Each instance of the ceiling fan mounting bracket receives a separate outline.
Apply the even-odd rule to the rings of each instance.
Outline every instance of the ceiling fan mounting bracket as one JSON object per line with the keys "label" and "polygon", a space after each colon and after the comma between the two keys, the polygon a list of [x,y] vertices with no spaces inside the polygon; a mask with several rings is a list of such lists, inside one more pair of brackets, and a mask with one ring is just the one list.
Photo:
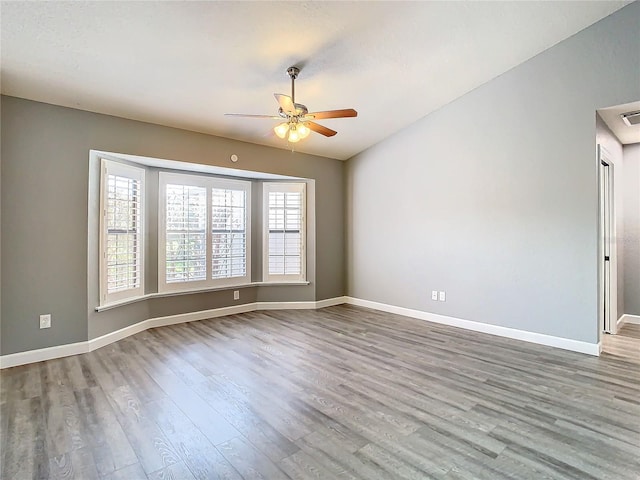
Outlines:
{"label": "ceiling fan mounting bracket", "polygon": [[298,67],[292,66],[287,69],[287,73],[291,78],[293,80],[297,78],[300,72],[300,70]]}

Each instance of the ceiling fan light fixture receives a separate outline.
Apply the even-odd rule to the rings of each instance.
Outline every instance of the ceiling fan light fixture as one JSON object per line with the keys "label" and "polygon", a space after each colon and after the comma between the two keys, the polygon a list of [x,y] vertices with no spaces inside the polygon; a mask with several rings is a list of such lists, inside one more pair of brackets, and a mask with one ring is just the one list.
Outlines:
{"label": "ceiling fan light fixture", "polygon": [[309,136],[309,135],[311,131],[308,126],[303,123],[299,123],[297,129],[297,131],[300,137],[300,139],[304,139]]}
{"label": "ceiling fan light fixture", "polygon": [[275,133],[279,138],[284,139],[286,135],[289,130],[289,123],[285,122],[274,127],[274,131]]}
{"label": "ceiling fan light fixture", "polygon": [[290,143],[294,143],[298,142],[301,138],[301,136],[297,129],[295,125],[291,125],[289,128],[288,140]]}

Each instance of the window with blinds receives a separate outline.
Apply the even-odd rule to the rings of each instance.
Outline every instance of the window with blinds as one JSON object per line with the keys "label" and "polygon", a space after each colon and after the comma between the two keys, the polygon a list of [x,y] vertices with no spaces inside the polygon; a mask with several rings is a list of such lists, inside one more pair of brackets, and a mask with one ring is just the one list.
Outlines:
{"label": "window with blinds", "polygon": [[305,242],[306,238],[305,227],[305,183],[263,183],[264,193],[265,228],[264,257],[264,281],[305,281],[306,275]]}
{"label": "window with blinds", "polygon": [[100,239],[101,249],[100,304],[107,303],[141,295],[143,294],[143,253],[144,249],[142,232],[144,211],[144,170],[139,168],[103,159],[101,178],[101,234]]}
{"label": "window with blinds", "polygon": [[225,188],[212,188],[211,234],[212,238],[212,279],[242,277],[247,274],[247,259],[246,255],[247,245],[247,216],[246,212],[247,206],[246,202],[247,192],[239,189]]}
{"label": "window with blinds", "polygon": [[188,290],[246,283],[250,283],[250,235],[249,214],[251,183],[244,181],[160,172],[159,253],[159,291]]}

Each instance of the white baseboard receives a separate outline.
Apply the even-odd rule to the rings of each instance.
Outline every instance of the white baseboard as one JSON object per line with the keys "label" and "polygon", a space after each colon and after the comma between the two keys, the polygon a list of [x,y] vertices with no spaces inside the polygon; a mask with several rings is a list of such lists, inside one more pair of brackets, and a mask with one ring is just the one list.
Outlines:
{"label": "white baseboard", "polygon": [[78,342],[76,343],[50,347],[22,352],[8,355],[0,356],[0,369],[1,369],[53,359],[80,354],[89,352],[87,342]]}
{"label": "white baseboard", "polygon": [[624,314],[618,319],[617,326],[619,328],[625,323],[636,324],[640,324],[640,316],[627,314]]}
{"label": "white baseboard", "polygon": [[92,351],[148,329],[211,318],[248,312],[256,310],[256,303],[251,303],[219,308],[168,316],[152,318],[104,335],[88,341],[88,351]]}
{"label": "white baseboard", "polygon": [[[149,319],[87,341],[0,356],[0,369],[90,352],[97,349],[148,329],[163,326],[261,310],[306,309],[317,309],[346,303],[432,322],[480,332],[597,356],[600,354],[600,345],[559,337],[477,322],[401,307],[345,296],[316,301],[290,302],[259,302]],[[640,316],[624,315],[618,322],[640,323]]]}
{"label": "white baseboard", "polygon": [[260,310],[312,309],[323,308],[344,303],[346,297],[337,297],[318,301],[294,302],[257,302],[182,314],[152,318],[90,340],[86,342],[82,342],[57,346],[0,356],[0,369],[80,354],[87,353],[148,329],[152,328],[237,314]]}
{"label": "white baseboard", "polygon": [[591,343],[558,337],[532,332],[472,321],[411,309],[350,297],[346,297],[346,303],[410,317],[428,321],[480,332],[529,342],[597,356],[601,353],[598,343]]}
{"label": "white baseboard", "polygon": [[337,297],[318,301],[283,302],[257,302],[255,310],[264,310],[301,309],[317,309],[346,303],[346,297]]}

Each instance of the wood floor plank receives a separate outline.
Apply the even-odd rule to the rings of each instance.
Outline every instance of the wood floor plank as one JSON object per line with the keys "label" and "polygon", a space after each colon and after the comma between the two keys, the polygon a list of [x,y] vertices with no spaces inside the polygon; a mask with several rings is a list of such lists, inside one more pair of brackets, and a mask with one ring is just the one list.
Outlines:
{"label": "wood floor plank", "polygon": [[279,460],[298,450],[297,446],[279,432],[256,413],[246,401],[230,396],[228,389],[223,389],[211,376],[209,381],[193,387],[202,399],[215,410],[246,439],[255,446],[272,460]]}
{"label": "wood floor plank", "polygon": [[291,478],[285,473],[263,454],[247,441],[239,437],[230,440],[218,446],[219,450],[222,454],[242,476],[246,480],[260,479],[263,480],[279,480]]}
{"label": "wood floor plank", "polygon": [[[148,477],[149,480],[193,480],[198,477],[194,476],[184,463],[180,462],[166,467],[158,471],[151,473]],[[212,476],[210,477],[200,477],[203,478],[209,478],[213,479],[217,478]]]}
{"label": "wood floor plank", "polygon": [[361,457],[366,458],[371,465],[375,465],[377,469],[381,469],[391,478],[411,480],[417,480],[433,478],[425,472],[401,459],[378,445],[370,443],[361,448],[357,453]]}
{"label": "wood floor plank", "polygon": [[144,405],[131,390],[127,385],[109,392],[109,399],[123,428],[128,440],[136,454],[143,469],[148,474],[178,462],[178,456],[170,441],[153,421],[149,418],[149,412],[145,411]]}
{"label": "wood floor plank", "polygon": [[379,468],[368,458],[363,456],[361,457],[345,449],[332,437],[326,436],[319,432],[315,432],[306,436],[299,440],[308,447],[307,451],[321,452],[337,464],[343,467],[347,471],[355,476],[362,477],[371,480],[380,480],[389,478],[385,471]]}
{"label": "wood floor plank", "polygon": [[49,471],[50,473],[49,478],[56,480],[66,480],[73,479],[75,476],[70,453],[64,453],[64,454],[52,456],[49,460]]}
{"label": "wood floor plank", "polygon": [[[167,437],[170,438],[182,462],[191,472],[189,478],[193,478],[205,480],[209,479],[214,480],[219,479],[218,470],[228,471],[232,469],[231,465],[222,465],[226,462],[219,452],[209,440],[170,399],[166,398],[147,405],[149,414]],[[178,472],[172,465],[168,472]]]}
{"label": "wood floor plank", "polygon": [[317,462],[308,454],[301,450],[281,460],[280,466],[287,475],[294,480],[306,480],[310,479],[317,480],[334,480],[339,478]]}
{"label": "wood floor plank", "polygon": [[319,310],[254,312],[148,330],[87,354],[1,370],[0,375],[0,458],[2,479],[90,479],[111,480],[162,479],[277,479],[591,480],[638,480],[640,437],[640,325],[624,325],[617,336],[603,336],[603,355],[595,357],[449,327],[353,306],[342,305]]}
{"label": "wood floor plank", "polygon": [[70,459],[73,466],[74,478],[76,479],[91,480],[99,480],[99,475],[93,455],[92,449],[88,447],[84,447],[70,452]]}
{"label": "wood floor plank", "polygon": [[34,397],[14,401],[9,406],[8,413],[9,417],[7,427],[7,432],[2,434],[9,436],[5,446],[6,450],[2,452],[2,468],[0,477],[9,479],[36,478],[47,478],[49,474],[49,460],[46,449],[45,425],[42,413],[40,397]]}
{"label": "wood floor plank", "polygon": [[98,472],[102,476],[138,462],[138,459],[108,400],[100,387],[93,387],[74,392],[83,425],[91,448]]}
{"label": "wood floor plank", "polygon": [[157,376],[156,380],[164,391],[185,414],[203,433],[209,440],[214,445],[227,441],[232,438],[239,436],[239,432],[217,411],[213,409],[193,390],[186,385],[181,378],[176,375],[167,375],[163,376]]}
{"label": "wood floor plank", "polygon": [[111,356],[111,352],[117,351],[113,345],[111,345],[83,355],[85,364],[96,380],[96,384],[102,388],[105,393],[127,384],[121,373],[113,363]]}
{"label": "wood floor plank", "polygon": [[115,471],[103,477],[102,480],[148,480],[148,477],[140,463],[135,464],[131,465]]}

